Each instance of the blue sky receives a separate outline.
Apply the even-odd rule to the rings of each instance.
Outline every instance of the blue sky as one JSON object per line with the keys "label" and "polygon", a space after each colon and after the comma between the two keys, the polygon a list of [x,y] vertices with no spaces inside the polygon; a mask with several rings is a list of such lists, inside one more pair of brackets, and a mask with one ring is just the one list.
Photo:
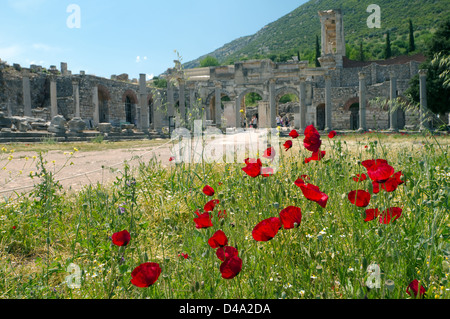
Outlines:
{"label": "blue sky", "polygon": [[[69,70],[77,74],[81,69],[88,73],[108,78],[113,74],[129,73],[130,78],[138,78],[141,72],[149,76],[158,75],[173,66],[173,60],[177,59],[176,49],[180,54],[184,63],[210,52],[239,37],[254,34],[266,25],[289,13],[308,0],[230,0],[226,1],[202,0],[183,1],[179,0],[130,0],[126,1],[84,0],[0,0],[0,58],[10,64],[18,63],[25,67],[35,64],[47,67],[54,64],[60,69],[60,62],[67,62]],[[67,22],[75,11],[66,11],[72,3],[80,8],[80,28],[69,28]]]}

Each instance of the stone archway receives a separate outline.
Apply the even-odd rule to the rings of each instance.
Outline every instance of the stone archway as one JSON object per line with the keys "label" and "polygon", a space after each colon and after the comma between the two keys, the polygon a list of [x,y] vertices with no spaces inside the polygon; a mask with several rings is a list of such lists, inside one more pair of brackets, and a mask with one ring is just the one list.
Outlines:
{"label": "stone archway", "polygon": [[110,118],[109,109],[109,103],[111,99],[110,96],[109,92],[105,86],[99,85],[98,88],[98,95],[99,115],[99,123],[109,123],[109,116]]}
{"label": "stone archway", "polygon": [[[277,91],[276,98],[276,116],[279,117],[277,116],[283,117],[280,109],[280,105],[283,103],[282,99],[289,96],[289,97],[288,101],[292,99],[291,103],[298,103],[298,109],[300,107],[299,103],[300,95],[299,91],[291,87],[284,87]],[[295,109],[291,110],[291,113],[298,113],[300,109],[294,110],[297,108],[296,106]],[[291,122],[294,118],[290,117],[288,122]],[[285,112],[288,113],[290,112]],[[278,121],[277,124],[278,126]]]}
{"label": "stone archway", "polygon": [[325,104],[323,103],[321,104],[319,104],[316,109],[316,124],[317,130],[322,131],[325,129],[326,116],[325,109]]}
{"label": "stone archway", "polygon": [[[258,128],[265,124],[268,117],[268,109],[266,104],[260,102],[264,102],[264,92],[257,88],[248,88],[239,94],[239,98],[241,107],[241,125],[245,128],[250,126],[253,116],[257,116]],[[248,106],[247,103],[254,98],[256,98],[257,105]],[[246,98],[251,94],[254,95],[249,99]]]}
{"label": "stone archway", "polygon": [[360,106],[359,103],[354,103],[349,107],[350,115],[350,130],[355,130],[355,131],[359,129],[359,110]]}
{"label": "stone archway", "polygon": [[138,104],[138,100],[136,95],[133,91],[129,90],[127,90],[124,94],[122,98],[122,102],[124,103],[125,115],[125,121],[128,123],[137,125],[136,124],[136,115],[137,117],[136,110],[136,105]]}
{"label": "stone archway", "polygon": [[[206,105],[208,106],[207,119],[211,121],[216,124],[216,100],[215,91],[208,96]],[[221,116],[223,116],[224,110],[224,102],[228,102],[231,101],[230,94],[222,90],[221,95],[221,112],[222,112]]]}

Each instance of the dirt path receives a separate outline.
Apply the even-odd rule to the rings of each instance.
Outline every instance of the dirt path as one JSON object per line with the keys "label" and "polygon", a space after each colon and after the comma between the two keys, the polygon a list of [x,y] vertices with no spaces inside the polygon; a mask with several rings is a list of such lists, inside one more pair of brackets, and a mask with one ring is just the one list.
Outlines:
{"label": "dirt path", "polygon": [[[95,184],[98,182],[106,184],[112,181],[120,174],[117,170],[123,170],[125,160],[132,167],[138,166],[140,162],[149,162],[155,155],[164,167],[170,165],[169,159],[171,155],[172,144],[168,144],[155,147],[144,147],[131,150],[129,149],[119,149],[103,151],[75,152],[71,157],[70,152],[54,151],[49,152],[43,157],[47,161],[46,168],[55,173],[55,177],[66,190],[79,191],[86,185],[91,183]],[[6,157],[0,163],[0,199],[6,198],[15,197],[14,190],[18,193],[28,192],[32,190],[33,186],[39,182],[39,178],[30,178],[30,172],[37,172],[37,167],[38,159],[33,157],[39,156],[34,152],[17,152],[13,154],[14,158],[9,163]],[[5,171],[1,169],[7,163]],[[114,171],[109,168],[115,169]]]}

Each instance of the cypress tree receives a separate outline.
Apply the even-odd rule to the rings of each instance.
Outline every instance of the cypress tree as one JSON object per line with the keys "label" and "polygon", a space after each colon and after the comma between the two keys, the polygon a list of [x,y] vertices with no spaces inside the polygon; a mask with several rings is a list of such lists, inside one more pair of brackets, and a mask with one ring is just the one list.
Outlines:
{"label": "cypress tree", "polygon": [[409,23],[409,52],[413,52],[415,51],[415,47],[414,30],[412,21],[410,18]]}
{"label": "cypress tree", "polygon": [[391,48],[390,37],[390,32],[388,31],[386,35],[386,44],[384,58],[387,59],[391,58],[392,54]]}
{"label": "cypress tree", "polygon": [[364,61],[364,53],[362,40],[360,43],[359,56],[360,61]]}
{"label": "cypress tree", "polygon": [[320,63],[318,59],[321,55],[320,45],[319,42],[319,38],[316,34],[316,52],[315,63],[316,67],[320,67]]}

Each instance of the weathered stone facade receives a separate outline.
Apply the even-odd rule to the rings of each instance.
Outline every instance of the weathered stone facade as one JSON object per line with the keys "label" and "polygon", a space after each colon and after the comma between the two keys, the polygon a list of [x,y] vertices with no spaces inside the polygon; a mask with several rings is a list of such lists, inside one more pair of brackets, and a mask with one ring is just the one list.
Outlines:
{"label": "weathered stone facade", "polygon": [[[376,98],[394,99],[402,96],[408,87],[410,79],[419,73],[419,65],[425,60],[422,55],[402,57],[384,61],[361,62],[348,60],[345,56],[345,43],[343,19],[339,9],[319,12],[322,25],[322,54],[320,68],[309,68],[307,62],[294,60],[284,63],[275,63],[270,60],[241,61],[233,65],[183,70],[179,62],[162,76],[168,80],[167,89],[155,89],[148,86],[143,73],[138,80],[128,81],[128,75],[124,74],[107,79],[84,73],[74,74],[68,70],[66,63],[61,63],[61,73],[54,66],[48,71],[39,66],[32,65],[27,69],[17,65],[10,67],[0,60],[0,110],[4,117],[23,116],[49,121],[59,114],[68,122],[76,118],[73,130],[80,132],[80,117],[85,123],[87,129],[96,128],[102,123],[110,123],[113,128],[121,128],[123,124],[129,123],[144,131],[161,131],[169,126],[169,130],[177,125],[184,125],[181,119],[187,120],[196,106],[203,110],[203,120],[220,128],[243,127],[250,120],[245,116],[254,115],[254,110],[247,112],[244,97],[249,93],[258,93],[262,99],[257,109],[260,127],[276,127],[276,116],[281,113],[279,107],[280,99],[288,93],[298,97],[298,105],[292,113],[286,112],[297,129],[304,130],[307,125],[314,124],[318,129],[327,131],[332,130],[402,129],[406,126],[420,126],[420,114],[398,111],[390,112],[388,105],[382,107],[371,105],[370,101]],[[421,115],[426,109],[426,88],[422,87],[423,93]],[[104,125],[100,130],[112,130]],[[422,82],[426,75],[422,72]],[[36,127],[42,124],[35,121]]]}

